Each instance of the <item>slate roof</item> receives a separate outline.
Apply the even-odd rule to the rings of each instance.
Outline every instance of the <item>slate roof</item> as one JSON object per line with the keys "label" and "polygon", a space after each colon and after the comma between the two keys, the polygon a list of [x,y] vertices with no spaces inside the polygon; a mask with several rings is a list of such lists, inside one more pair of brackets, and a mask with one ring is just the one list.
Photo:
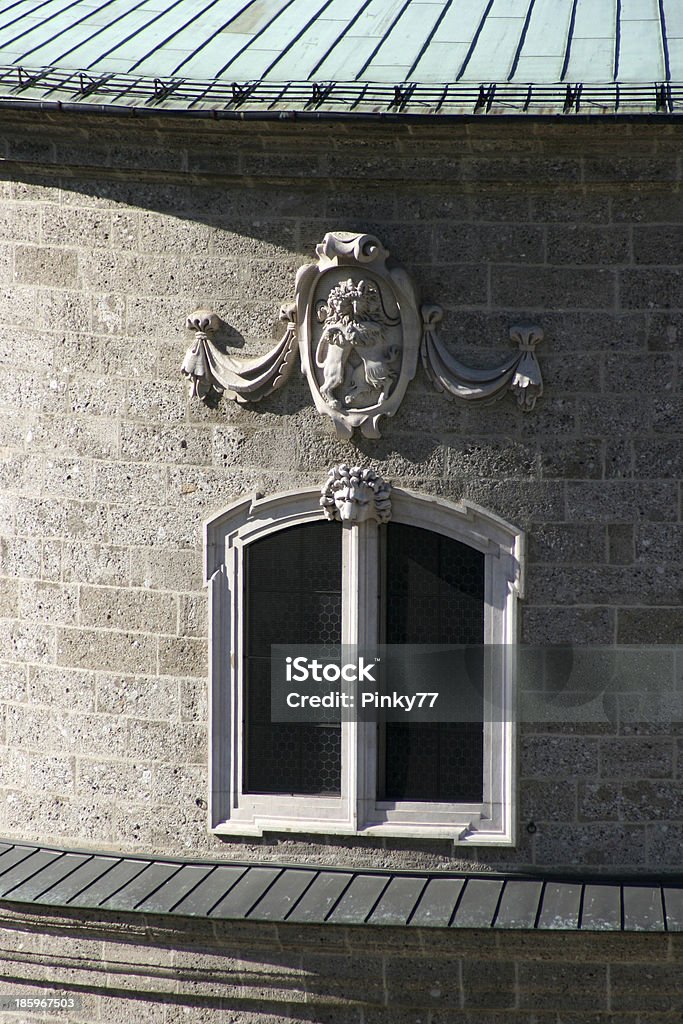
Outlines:
{"label": "slate roof", "polygon": [[75,104],[85,108],[237,115],[345,115],[600,114],[675,114],[683,110],[683,5],[680,0],[0,0],[0,105]]}
{"label": "slate roof", "polygon": [[67,850],[8,841],[0,842],[0,900],[36,906],[202,917],[217,919],[347,925],[586,931],[683,931],[683,884],[682,880],[527,877],[521,875],[403,872],[245,863],[201,862]]}

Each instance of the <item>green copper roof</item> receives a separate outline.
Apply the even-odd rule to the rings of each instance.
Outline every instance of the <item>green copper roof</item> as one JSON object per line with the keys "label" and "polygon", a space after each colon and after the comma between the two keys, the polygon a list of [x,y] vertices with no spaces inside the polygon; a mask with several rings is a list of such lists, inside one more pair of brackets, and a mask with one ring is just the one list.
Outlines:
{"label": "green copper roof", "polygon": [[552,113],[583,112],[676,112],[683,102],[683,50],[683,3],[679,0],[137,0],[0,0],[0,102],[76,102],[80,105],[195,110],[263,110],[442,113]]}

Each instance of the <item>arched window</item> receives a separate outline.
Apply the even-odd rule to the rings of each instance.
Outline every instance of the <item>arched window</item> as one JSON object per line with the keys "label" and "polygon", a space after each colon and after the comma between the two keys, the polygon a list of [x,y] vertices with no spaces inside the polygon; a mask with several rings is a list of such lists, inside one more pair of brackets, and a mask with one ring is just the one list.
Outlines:
{"label": "arched window", "polygon": [[[331,523],[322,514],[319,489],[236,503],[207,525],[207,579],[210,585],[211,661],[211,827],[218,833],[260,836],[265,830],[405,836],[438,836],[464,843],[511,843],[514,835],[513,776],[513,659],[504,656],[516,639],[515,605],[520,583],[521,532],[473,505],[459,505],[393,488],[391,522]],[[461,721],[411,721],[275,722],[271,721],[270,658],[272,644],[423,645],[495,645],[496,657],[485,658],[479,705]]]}

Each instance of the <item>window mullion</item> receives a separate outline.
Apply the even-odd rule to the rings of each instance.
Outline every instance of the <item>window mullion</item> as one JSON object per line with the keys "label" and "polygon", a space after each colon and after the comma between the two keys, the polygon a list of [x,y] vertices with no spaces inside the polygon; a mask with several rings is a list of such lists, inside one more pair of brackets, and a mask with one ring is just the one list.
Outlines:
{"label": "window mullion", "polygon": [[[359,523],[344,523],[342,549],[342,643],[361,652],[371,649],[378,643],[379,627],[378,595],[379,591],[379,531],[377,522],[369,520]],[[343,775],[347,782],[351,817],[357,829],[362,829],[371,814],[375,801],[376,751],[376,732],[374,724],[359,722],[355,714],[352,721],[342,723]]]}

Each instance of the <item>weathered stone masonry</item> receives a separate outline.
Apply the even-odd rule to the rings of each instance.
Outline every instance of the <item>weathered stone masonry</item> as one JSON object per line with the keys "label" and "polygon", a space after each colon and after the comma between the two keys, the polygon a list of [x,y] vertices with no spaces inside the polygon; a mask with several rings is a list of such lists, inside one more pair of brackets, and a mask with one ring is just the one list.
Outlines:
{"label": "weathered stone masonry", "polygon": [[[268,837],[262,842],[217,841],[207,830],[206,610],[201,578],[201,523],[240,495],[321,483],[331,465],[354,458],[399,485],[457,500],[466,497],[527,530],[528,558],[522,634],[528,642],[676,643],[681,633],[680,347],[683,307],[680,127],[672,125],[502,123],[363,126],[232,123],[182,119],[120,119],[4,111],[2,117],[1,356],[4,374],[0,424],[0,632],[2,732],[0,832],[24,839],[191,855],[444,868],[463,862],[448,843]],[[279,305],[291,299],[295,272],[329,229],[375,232],[413,275],[421,298],[445,307],[443,334],[459,358],[486,366],[509,352],[508,327],[521,320],[541,323],[546,337],[538,353],[547,389],[533,414],[522,416],[509,397],[493,408],[462,407],[433,392],[420,369],[395,417],[384,420],[382,440],[336,441],[299,378],[252,410],[224,400],[214,410],[190,399],[178,369],[188,342],[184,318],[199,306],[214,309],[231,325],[235,347],[264,352],[280,334]],[[519,843],[514,851],[468,850],[469,863],[666,870],[678,867],[683,830],[678,729],[619,723],[524,733],[521,739]]]}

